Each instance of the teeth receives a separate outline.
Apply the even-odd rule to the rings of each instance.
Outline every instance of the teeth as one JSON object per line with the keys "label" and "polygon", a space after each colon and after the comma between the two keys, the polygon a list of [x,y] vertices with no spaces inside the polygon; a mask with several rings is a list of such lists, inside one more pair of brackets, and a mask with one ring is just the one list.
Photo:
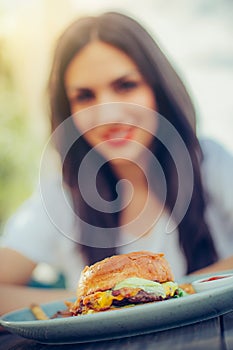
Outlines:
{"label": "teeth", "polygon": [[123,138],[127,136],[129,131],[121,130],[123,131],[111,132],[109,134],[110,138]]}
{"label": "teeth", "polygon": [[114,138],[122,138],[126,136],[128,134],[125,132],[117,132],[119,133],[114,133],[110,135]]}

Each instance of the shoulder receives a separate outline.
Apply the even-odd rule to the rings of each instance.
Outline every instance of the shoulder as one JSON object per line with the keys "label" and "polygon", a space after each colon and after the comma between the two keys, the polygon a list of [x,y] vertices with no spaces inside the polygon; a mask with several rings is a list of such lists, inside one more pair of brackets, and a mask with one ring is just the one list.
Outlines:
{"label": "shoulder", "polygon": [[[56,179],[51,180],[51,179],[41,184],[39,184],[29,198],[24,201],[16,211],[9,219],[5,225],[15,226],[19,228],[28,226],[34,224],[31,228],[36,231],[37,227],[44,228],[50,223],[54,220],[55,221],[60,218],[61,214],[63,214],[68,210],[69,206],[67,204],[67,209],[66,211],[67,197],[70,201],[70,195],[68,190],[63,188]],[[60,199],[63,197],[62,202]],[[52,212],[52,208],[54,209]]]}
{"label": "shoulder", "polygon": [[201,171],[203,186],[207,200],[206,213],[205,212],[206,218],[220,258],[225,258],[230,255],[232,255],[232,248],[233,216],[233,202],[232,189],[233,167],[233,157],[230,151],[226,147],[215,141],[209,139],[205,139],[200,142],[203,152],[203,160],[201,166]]}
{"label": "shoulder", "polygon": [[24,255],[29,257],[35,261],[42,261],[45,256],[52,257],[59,246],[64,244],[64,235],[73,236],[73,231],[72,210],[65,201],[61,203],[58,199],[60,195],[61,190],[56,182],[49,182],[45,184],[48,191],[47,196],[43,198],[43,195],[39,186],[34,192],[18,209],[8,220],[5,225],[3,235],[2,234],[0,245],[8,247],[20,252]]}
{"label": "shoulder", "polygon": [[203,160],[201,164],[201,173],[203,185],[205,191],[209,199],[216,205],[223,210],[229,212],[233,210],[233,198],[230,189],[232,188],[233,168],[233,156],[231,152],[227,148],[216,141],[209,139],[201,139],[200,143],[203,153]]}
{"label": "shoulder", "polygon": [[216,141],[211,139],[200,139],[200,143],[203,154],[203,160],[201,164],[201,170],[204,176],[210,176],[210,174],[212,178],[221,178],[225,176],[227,177],[233,174],[233,155],[227,147]]}
{"label": "shoulder", "polygon": [[208,138],[200,138],[199,140],[204,157],[204,161],[212,159],[217,159],[222,156],[227,157],[230,159],[232,159],[233,155],[228,148],[219,142],[215,140]]}

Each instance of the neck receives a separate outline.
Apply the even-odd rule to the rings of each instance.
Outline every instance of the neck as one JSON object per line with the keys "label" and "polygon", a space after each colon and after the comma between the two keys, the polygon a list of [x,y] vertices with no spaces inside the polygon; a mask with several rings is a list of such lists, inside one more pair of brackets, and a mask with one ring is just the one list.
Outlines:
{"label": "neck", "polygon": [[132,162],[124,162],[117,164],[113,164],[113,168],[118,178],[121,179],[127,180],[134,186],[140,186],[140,188],[147,188],[147,182],[146,171],[147,171],[146,167],[142,168],[142,167]]}

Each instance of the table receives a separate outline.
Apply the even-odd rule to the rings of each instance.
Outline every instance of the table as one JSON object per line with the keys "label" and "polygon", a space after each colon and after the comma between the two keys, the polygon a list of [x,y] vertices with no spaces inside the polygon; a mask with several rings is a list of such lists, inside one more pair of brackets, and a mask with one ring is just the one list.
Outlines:
{"label": "table", "polygon": [[145,335],[141,335],[132,337],[92,343],[75,344],[65,345],[49,345],[37,343],[34,341],[22,338],[18,336],[2,331],[0,333],[0,350],[56,350],[68,350],[72,349],[81,350],[116,350],[122,349],[127,350],[152,350],[156,349],[161,350],[166,350],[170,349],[175,350],[204,350],[233,350],[233,312],[230,312],[224,315],[204,321],[185,326],[158,332]]}

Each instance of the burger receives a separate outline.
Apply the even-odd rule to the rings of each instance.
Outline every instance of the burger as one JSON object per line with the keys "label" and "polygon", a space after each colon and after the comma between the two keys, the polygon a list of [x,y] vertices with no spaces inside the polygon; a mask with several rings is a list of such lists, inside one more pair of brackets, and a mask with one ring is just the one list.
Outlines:
{"label": "burger", "polygon": [[168,299],[182,296],[185,294],[174,281],[174,277],[170,267],[167,261],[162,253],[157,254],[146,251],[140,251],[127,254],[115,255],[98,262],[90,266],[85,267],[81,274],[77,290],[77,298],[74,303],[68,304],[70,315],[76,316],[104,311],[146,303],[163,301]]}

